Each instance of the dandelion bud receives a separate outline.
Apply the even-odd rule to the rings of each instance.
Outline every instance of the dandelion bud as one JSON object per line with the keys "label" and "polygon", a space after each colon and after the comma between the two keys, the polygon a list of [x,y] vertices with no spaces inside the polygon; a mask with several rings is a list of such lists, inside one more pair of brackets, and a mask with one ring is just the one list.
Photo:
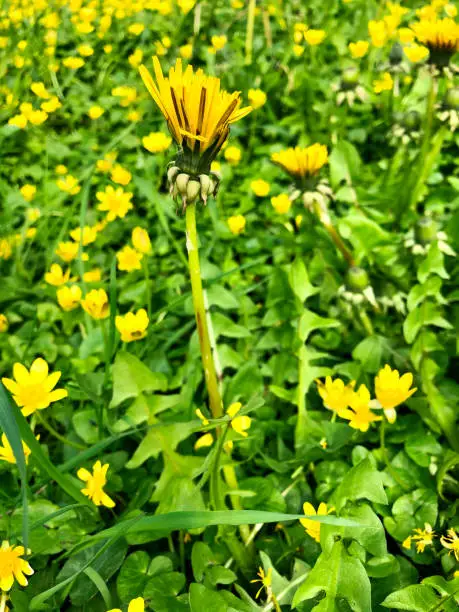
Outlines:
{"label": "dandelion bud", "polygon": [[353,266],[349,268],[346,277],[346,285],[349,290],[357,292],[362,292],[368,287],[369,283],[369,278],[367,272],[362,268],[357,266]]}
{"label": "dandelion bud", "polygon": [[399,42],[395,42],[389,54],[389,59],[390,63],[392,66],[396,66],[400,64],[402,62],[403,58],[403,48]]}
{"label": "dandelion bud", "polygon": [[183,173],[181,173],[176,176],[175,183],[175,185],[178,191],[182,196],[186,196],[187,190],[187,186],[190,179],[190,175]]}
{"label": "dandelion bud", "polygon": [[187,203],[193,203],[197,199],[201,192],[201,185],[200,181],[192,179],[188,181],[186,191],[186,199]]}
{"label": "dandelion bud", "polygon": [[447,90],[445,97],[445,105],[450,109],[455,110],[459,110],[459,87],[454,87]]}
{"label": "dandelion bud", "polygon": [[428,217],[422,217],[417,223],[415,229],[415,234],[417,242],[422,244],[426,244],[432,242],[436,238],[438,229],[437,224],[432,218]]}
{"label": "dandelion bud", "polygon": [[180,168],[177,166],[173,165],[168,169],[167,173],[167,177],[169,184],[172,184],[177,176],[180,172]]}
{"label": "dandelion bud", "polygon": [[211,179],[208,175],[204,174],[200,174],[202,175],[199,175],[199,179],[201,188],[201,196],[205,204],[206,200],[207,202],[207,197],[213,193],[213,184]]}
{"label": "dandelion bud", "polygon": [[359,79],[359,70],[355,67],[349,67],[343,72],[341,80],[341,89],[345,91],[351,90],[355,88],[358,83]]}
{"label": "dandelion bud", "polygon": [[402,122],[405,128],[410,131],[415,131],[419,129],[421,124],[421,114],[417,111],[413,110],[404,114],[403,117]]}

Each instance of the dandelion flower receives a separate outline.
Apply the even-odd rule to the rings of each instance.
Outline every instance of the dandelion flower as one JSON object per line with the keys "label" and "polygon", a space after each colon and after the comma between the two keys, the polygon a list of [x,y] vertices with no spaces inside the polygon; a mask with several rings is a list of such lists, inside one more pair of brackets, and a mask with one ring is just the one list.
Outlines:
{"label": "dandelion flower", "polygon": [[307,177],[311,177],[317,175],[320,170],[328,161],[328,155],[327,146],[316,143],[305,148],[296,147],[278,152],[272,154],[271,159],[274,163],[280,166],[293,177],[303,179]]}

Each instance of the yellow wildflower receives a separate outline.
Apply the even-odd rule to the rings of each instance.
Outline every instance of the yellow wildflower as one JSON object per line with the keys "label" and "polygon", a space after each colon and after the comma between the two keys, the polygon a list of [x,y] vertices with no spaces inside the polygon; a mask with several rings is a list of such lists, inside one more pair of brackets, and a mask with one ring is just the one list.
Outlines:
{"label": "yellow wildflower", "polygon": [[[302,518],[304,519],[299,519],[301,524],[305,527],[307,534],[311,537],[317,542],[320,543],[320,530],[321,526],[320,522],[312,520],[307,518]],[[305,502],[303,505],[303,514],[311,516],[325,516],[329,514],[335,510],[332,506],[329,510],[326,504],[322,502],[319,506],[317,512],[311,503]]]}
{"label": "yellow wildflower", "polygon": [[429,546],[433,544],[433,540],[436,534],[429,523],[425,523],[424,529],[418,528],[413,531],[415,535],[410,536],[416,543],[416,551],[419,553],[423,553],[426,546]]}
{"label": "yellow wildflower", "polygon": [[287,194],[279,194],[281,195],[271,197],[271,204],[278,214],[286,214],[289,212],[292,202]]}
{"label": "yellow wildflower", "polygon": [[47,90],[43,82],[33,82],[30,88],[33,93],[38,97],[44,99],[48,99],[52,96],[51,95]]}
{"label": "yellow wildflower", "polygon": [[135,49],[135,50],[130,56],[129,54],[128,60],[130,64],[133,68],[138,68],[138,66],[142,63],[143,57],[143,51],[140,49]]}
{"label": "yellow wildflower", "polygon": [[249,581],[253,583],[261,582],[261,586],[255,596],[256,600],[259,596],[263,589],[266,589],[267,593],[270,591],[272,583],[272,567],[269,568],[266,575],[263,568],[259,567],[259,570],[257,574],[260,578]]}
{"label": "yellow wildflower", "polygon": [[83,226],[83,233],[81,233],[81,228],[79,227],[74,229],[70,231],[70,235],[72,239],[76,242],[82,241],[83,246],[87,246],[95,241],[97,237],[97,228],[94,226]]}
{"label": "yellow wildflower", "polygon": [[374,47],[380,48],[384,46],[389,39],[389,35],[387,29],[385,20],[370,20],[368,24],[368,31],[370,36],[371,42]]}
{"label": "yellow wildflower", "polygon": [[2,378],[3,385],[12,393],[14,401],[21,409],[24,416],[28,416],[38,410],[46,409],[52,403],[65,398],[69,395],[65,389],[57,389],[53,390],[61,375],[60,370],[48,375],[49,369],[47,362],[41,358],[36,358],[31,366],[30,371],[23,365],[19,363],[15,363],[13,367],[13,372],[14,380],[7,378]]}
{"label": "yellow wildflower", "polygon": [[115,502],[104,492],[103,488],[107,482],[106,475],[109,468],[109,463],[102,465],[99,459],[93,466],[93,470],[92,475],[86,468],[80,468],[77,473],[78,478],[87,484],[82,490],[83,494],[93,501],[96,506],[100,506],[102,505],[108,508],[112,508],[115,506]]}
{"label": "yellow wildflower", "polygon": [[152,153],[158,153],[163,151],[167,149],[170,145],[173,139],[162,132],[152,132],[146,136],[142,138],[142,143],[145,148]]}
{"label": "yellow wildflower", "polygon": [[[143,598],[141,597],[137,597],[139,598],[134,599],[129,603],[128,610],[127,612],[145,612],[145,603]],[[107,612],[123,612],[119,609],[113,609],[109,611]]]}
{"label": "yellow wildflower", "polygon": [[378,94],[384,91],[389,91],[393,89],[394,82],[390,73],[385,71],[380,79],[373,80],[373,88],[375,93]]}
{"label": "yellow wildflower", "polygon": [[202,425],[205,426],[209,425],[210,422],[209,421],[204,415],[200,409],[197,409],[196,408],[195,413],[202,422]]}
{"label": "yellow wildflower", "polygon": [[96,120],[101,117],[104,113],[105,111],[102,107],[98,105],[94,105],[93,107],[92,105],[88,111],[88,116],[89,116],[91,120]]}
{"label": "yellow wildflower", "polygon": [[107,153],[103,159],[99,160],[97,160],[96,165],[98,170],[105,173],[109,172],[112,168],[116,159],[118,153],[114,152],[110,152],[112,153]]}
{"label": "yellow wildflower", "polygon": [[145,27],[143,23],[138,22],[131,24],[128,28],[128,32],[133,35],[138,36],[144,31]]}
{"label": "yellow wildflower", "polygon": [[151,254],[152,250],[150,238],[147,231],[142,228],[137,226],[133,229],[132,234],[132,242],[135,249],[141,253],[146,254]]}
{"label": "yellow wildflower", "polygon": [[81,44],[77,47],[77,51],[81,56],[85,57],[89,57],[93,55],[94,54],[94,50],[90,45],[86,44]]}
{"label": "yellow wildflower", "polygon": [[326,34],[324,30],[313,29],[309,29],[304,33],[304,37],[307,43],[311,46],[316,46],[322,43],[325,38]]}
{"label": "yellow wildflower", "polygon": [[216,51],[223,49],[227,42],[227,36],[225,35],[215,35],[211,37],[211,42],[212,46],[215,50]]}
{"label": "yellow wildflower", "polygon": [[68,172],[68,170],[66,166],[62,164],[58,164],[60,165],[56,166],[55,170],[57,174],[62,176],[67,174]]}
{"label": "yellow wildflower", "polygon": [[415,38],[415,35],[413,31],[409,28],[400,28],[398,31],[398,37],[401,43],[407,44],[408,43],[414,42]]}
{"label": "yellow wildflower", "polygon": [[241,103],[240,92],[229,93],[220,89],[220,82],[218,78],[205,76],[202,70],[194,71],[190,64],[183,72],[181,59],[177,59],[175,67],[170,69],[168,78],[163,76],[158,58],[154,56],[153,61],[157,85],[144,65],[140,66],[140,73],[148,90],[163,114],[167,121],[169,130],[177,144],[190,153],[198,148],[201,155],[207,151],[204,167],[198,170],[207,172],[211,162],[217,154],[229,136],[229,126],[245,116],[251,111],[251,107],[239,108]]}
{"label": "yellow wildflower", "polygon": [[328,161],[328,155],[327,146],[316,143],[303,149],[299,147],[291,148],[278,152],[272,154],[271,159],[274,163],[280,166],[291,175],[296,178],[302,178],[316,175],[319,171]]}
{"label": "yellow wildflower", "polygon": [[81,302],[81,305],[86,312],[93,318],[98,320],[107,318],[110,313],[108,296],[105,290],[101,289],[92,289]]}
{"label": "yellow wildflower", "polygon": [[245,229],[246,223],[246,218],[242,215],[236,215],[228,218],[227,222],[230,230],[235,236],[239,234]]}
{"label": "yellow wildflower", "polygon": [[118,269],[121,271],[125,271],[129,272],[135,270],[140,270],[142,266],[141,265],[141,261],[144,255],[127,244],[124,248],[116,254],[118,262]]}
{"label": "yellow wildflower", "polygon": [[62,60],[63,65],[68,68],[75,70],[76,70],[82,67],[85,63],[83,59],[79,57],[67,57]]}
{"label": "yellow wildflower", "polygon": [[96,197],[99,201],[98,210],[104,211],[108,211],[107,218],[108,221],[113,221],[116,217],[124,218],[128,211],[132,209],[133,207],[131,200],[133,194],[130,192],[124,192],[122,188],[120,187],[115,190],[112,186],[107,186],[104,192],[97,192]]}
{"label": "yellow wildflower", "polygon": [[256,180],[251,181],[250,186],[255,195],[259,197],[264,197],[268,195],[270,191],[270,184],[266,181],[262,179],[256,179]]}
{"label": "yellow wildflower", "polygon": [[449,554],[453,553],[457,561],[459,562],[459,537],[454,528],[450,528],[447,532],[447,536],[441,536],[440,541],[443,547],[449,549]]}
{"label": "yellow wildflower", "polygon": [[[16,464],[16,459],[13,452],[12,448],[5,434],[2,434],[1,439],[3,446],[0,446],[0,461],[5,461],[12,464]],[[30,448],[22,441],[23,450],[26,464],[28,464],[28,460],[31,453]]]}
{"label": "yellow wildflower", "polygon": [[239,162],[241,158],[242,153],[241,149],[235,146],[230,146],[225,149],[224,154],[225,159],[229,164],[233,165],[237,165]]}
{"label": "yellow wildflower", "polygon": [[300,57],[303,55],[304,51],[304,47],[300,45],[296,44],[293,47],[293,52],[296,57]]}
{"label": "yellow wildflower", "polygon": [[29,202],[33,200],[35,196],[37,191],[36,186],[29,184],[24,184],[20,189],[20,191],[25,200]]}
{"label": "yellow wildflower", "polygon": [[8,124],[18,128],[20,129],[24,129],[27,125],[28,121],[25,115],[21,114],[17,114],[12,117],[8,120]]}
{"label": "yellow wildflower", "polygon": [[24,547],[20,546],[11,546],[8,541],[3,541],[0,547],[0,590],[5,592],[10,590],[16,580],[20,586],[27,586],[28,582],[26,576],[31,576],[34,572],[29,563],[21,558],[25,553]]}
{"label": "yellow wildflower", "polygon": [[81,300],[82,295],[82,291],[78,285],[73,285],[69,287],[65,286],[57,290],[57,299],[59,304],[63,310],[68,312],[77,308]]}
{"label": "yellow wildflower", "polygon": [[47,283],[54,286],[60,286],[68,282],[70,278],[70,271],[69,269],[64,273],[61,266],[58,264],[52,264],[49,272],[45,273],[44,278]]}
{"label": "yellow wildflower", "polygon": [[416,63],[421,61],[425,59],[429,56],[429,52],[428,48],[422,45],[414,44],[410,44],[412,45],[404,47],[404,52],[405,54],[411,62]]}
{"label": "yellow wildflower", "polygon": [[378,374],[375,378],[375,393],[378,401],[384,410],[387,419],[392,423],[396,420],[396,416],[395,407],[405,402],[418,388],[410,389],[413,381],[413,375],[410,373],[406,373],[400,378],[398,370],[391,370],[390,366],[386,365]]}
{"label": "yellow wildflower", "polygon": [[355,385],[355,381],[351,381],[349,384],[345,385],[343,381],[339,378],[334,380],[329,376],[327,376],[324,384],[321,380],[316,380],[317,387],[320,395],[326,408],[335,412],[340,416],[343,414],[347,414],[347,409],[353,394],[353,390]]}
{"label": "yellow wildflower", "polygon": [[136,314],[129,312],[123,316],[119,315],[115,316],[115,325],[121,336],[122,342],[129,342],[142,339],[146,336],[149,319],[145,309],[139,309]]}
{"label": "yellow wildflower", "polygon": [[59,179],[56,183],[59,189],[68,193],[71,195],[75,195],[79,193],[81,189],[77,179],[73,176],[68,174],[64,177]]}
{"label": "yellow wildflower", "polygon": [[78,243],[74,242],[67,241],[65,242],[60,242],[55,252],[55,253],[59,258],[68,263],[77,257],[78,253],[79,247]]}
{"label": "yellow wildflower", "polygon": [[267,96],[265,92],[260,89],[249,89],[248,94],[248,98],[251,105],[253,109],[257,109],[261,107],[265,104],[267,100]]}
{"label": "yellow wildflower", "polygon": [[111,176],[110,177],[112,181],[116,183],[124,186],[128,185],[132,178],[132,174],[120,165],[120,164],[116,164],[113,168],[111,172]]}
{"label": "yellow wildflower", "polygon": [[367,53],[369,48],[369,41],[358,40],[360,41],[349,43],[348,47],[352,57],[356,59],[364,57]]}
{"label": "yellow wildflower", "polygon": [[362,384],[357,391],[353,391],[349,401],[349,405],[352,410],[348,410],[344,413],[342,412],[340,416],[349,420],[349,426],[360,431],[365,432],[368,430],[370,423],[381,420],[382,417],[376,416],[370,409],[370,403],[371,399],[370,394],[366,386]]}
{"label": "yellow wildflower", "polygon": [[101,279],[101,271],[98,267],[94,269],[84,273],[83,275],[83,279],[85,283],[99,282]]}
{"label": "yellow wildflower", "polygon": [[62,107],[62,105],[57,96],[53,96],[48,100],[46,101],[41,104],[41,109],[47,113],[51,113]]}
{"label": "yellow wildflower", "polygon": [[246,415],[240,416],[236,416],[242,407],[242,404],[239,402],[235,402],[230,405],[227,410],[227,414],[231,417],[231,425],[234,431],[235,431],[244,437],[248,437],[247,431],[251,425],[251,418]]}
{"label": "yellow wildflower", "polygon": [[7,331],[9,327],[8,319],[7,319],[6,315],[2,314],[0,314],[0,333],[3,333]]}
{"label": "yellow wildflower", "polygon": [[187,44],[179,47],[179,52],[180,56],[184,59],[191,59],[193,52],[193,45],[191,44]]}
{"label": "yellow wildflower", "polygon": [[213,443],[213,436],[212,434],[208,432],[200,436],[196,441],[194,445],[194,450],[199,450],[199,449],[211,446]]}
{"label": "yellow wildflower", "polygon": [[422,43],[428,48],[430,52],[435,54],[440,53],[446,56],[452,55],[459,50],[459,24],[449,17],[442,19],[422,19],[410,26],[415,34],[418,41]]}

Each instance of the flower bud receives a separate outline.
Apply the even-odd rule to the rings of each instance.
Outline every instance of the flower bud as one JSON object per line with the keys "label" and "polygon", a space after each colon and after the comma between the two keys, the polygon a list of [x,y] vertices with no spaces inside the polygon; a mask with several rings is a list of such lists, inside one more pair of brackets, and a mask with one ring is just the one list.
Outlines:
{"label": "flower bud", "polygon": [[414,131],[419,129],[421,124],[421,116],[418,111],[412,110],[404,114],[402,121],[404,126],[407,130]]}
{"label": "flower bud", "polygon": [[213,193],[213,184],[211,179],[208,175],[204,174],[200,174],[202,175],[199,175],[199,179],[201,188],[201,194],[202,200],[203,200],[205,204],[207,200],[207,197]]}
{"label": "flower bud", "polygon": [[189,174],[181,173],[176,176],[175,182],[175,186],[176,186],[178,191],[182,196],[186,196],[187,186],[190,179],[190,178]]}
{"label": "flower bud", "polygon": [[346,285],[349,290],[359,292],[364,291],[368,287],[369,283],[369,278],[367,272],[362,268],[357,266],[353,266],[349,268],[346,277]]}
{"label": "flower bud", "polygon": [[341,80],[341,90],[353,90],[358,83],[359,77],[359,70],[355,67],[349,67],[343,72]]}
{"label": "flower bud", "polygon": [[403,58],[403,48],[399,42],[395,42],[393,45],[391,50],[389,54],[389,60],[391,65],[394,66],[398,65],[402,62]]}
{"label": "flower bud", "polygon": [[181,169],[177,166],[173,165],[167,171],[167,177],[169,184],[172,184],[179,173]]}
{"label": "flower bud", "polygon": [[459,110],[459,87],[453,87],[448,89],[445,96],[445,105],[450,109],[455,110]]}
{"label": "flower bud", "polygon": [[429,217],[422,217],[417,223],[415,229],[415,234],[417,242],[424,244],[431,242],[436,238],[438,229],[437,223],[433,219]]}

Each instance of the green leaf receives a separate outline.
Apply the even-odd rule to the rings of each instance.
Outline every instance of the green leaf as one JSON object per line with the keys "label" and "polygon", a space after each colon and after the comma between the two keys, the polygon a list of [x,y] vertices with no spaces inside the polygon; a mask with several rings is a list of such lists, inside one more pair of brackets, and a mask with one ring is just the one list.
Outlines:
{"label": "green leaf", "polygon": [[438,303],[443,304],[447,301],[442,298],[440,291],[441,291],[442,281],[438,276],[432,276],[423,283],[414,285],[409,293],[407,301],[407,307],[409,311],[411,311],[428,297],[434,297]]}
{"label": "green leaf", "polygon": [[235,323],[229,318],[219,312],[212,313],[212,320],[215,336],[217,338],[221,336],[232,338],[243,338],[250,337],[250,332],[247,328]]}
{"label": "green leaf", "polygon": [[338,511],[342,509],[348,500],[352,501],[356,501],[360,499],[366,499],[374,503],[385,504],[389,503],[383,486],[382,475],[375,468],[368,457],[355,466],[347,473],[338,487],[332,496],[331,501]]}
{"label": "green leaf", "polygon": [[410,344],[414,341],[420,329],[424,326],[432,325],[438,327],[446,329],[451,329],[453,325],[441,316],[441,312],[437,305],[431,302],[424,302],[410,312],[403,325],[403,330],[406,341]]}
{"label": "green leaf", "polygon": [[352,356],[354,360],[360,361],[365,372],[374,373],[378,372],[382,365],[383,360],[385,361],[386,357],[389,353],[387,340],[384,336],[373,335],[366,338],[359,343],[352,352]]}
{"label": "green leaf", "polygon": [[157,372],[153,372],[136,357],[128,352],[123,351],[119,351],[116,356],[115,362],[112,368],[113,379],[114,381],[113,396],[110,405],[112,408],[117,406],[127,399],[136,398],[141,392],[155,391],[159,390],[164,391],[167,389],[167,379],[164,374]]}
{"label": "green leaf", "polygon": [[154,425],[148,432],[138,447],[133,456],[125,466],[129,469],[134,469],[138,467],[151,457],[155,458],[165,449],[175,450],[179,443],[189,437],[195,431],[201,427],[192,421],[188,421]]}
{"label": "green leaf", "polygon": [[219,592],[208,588],[201,584],[193,583],[190,585],[189,596],[189,600],[191,612],[227,612],[229,607],[222,596]]}
{"label": "green leaf", "polygon": [[431,433],[414,433],[409,435],[405,441],[405,451],[412,460],[419,465],[426,468],[430,465],[432,456],[436,456],[441,454],[442,448]]}
{"label": "green leaf", "polygon": [[437,242],[431,244],[426,258],[418,269],[417,275],[419,283],[423,284],[430,275],[435,274],[444,279],[448,279],[449,275],[444,268],[444,255],[440,249]]}
{"label": "green leaf", "polygon": [[299,337],[302,342],[306,342],[310,334],[315,330],[327,328],[337,327],[341,324],[337,320],[329,318],[325,318],[309,310],[305,309],[305,310],[300,319],[298,331]]}
{"label": "green leaf", "polygon": [[[406,610],[410,612],[453,612],[457,611],[457,603],[459,603],[459,598],[449,594],[442,597],[438,597],[434,588],[426,584],[420,584],[418,585],[411,585],[395,592],[391,594],[383,601],[381,605],[388,608],[394,608],[400,610]],[[455,593],[459,594],[459,579],[457,578],[451,582],[451,588],[455,588]]]}
{"label": "green leaf", "polygon": [[330,172],[330,177],[331,183],[334,189],[338,188],[343,182],[349,185],[359,176],[362,163],[358,152],[354,145],[347,141],[341,140],[334,146],[329,158]]}
{"label": "green leaf", "polygon": [[294,608],[303,601],[312,599],[320,595],[326,594],[314,608],[314,612],[336,612],[343,607],[344,601],[352,612],[371,612],[371,588],[368,576],[361,562],[348,554],[342,541],[337,541],[329,554],[323,552],[304,582],[300,586],[296,592],[292,604]]}
{"label": "green leaf", "polygon": [[126,558],[122,566],[117,579],[117,591],[121,601],[128,601],[142,595],[149,578],[148,569],[150,565],[150,556],[144,551],[136,551]]}
{"label": "green leaf", "polygon": [[203,542],[194,542],[191,554],[191,561],[194,578],[197,582],[201,582],[203,579],[205,571],[211,565],[216,563],[215,556],[209,546]]}
{"label": "green leaf", "polygon": [[290,285],[293,291],[300,301],[303,302],[309,297],[317,293],[321,288],[314,287],[310,282],[306,267],[303,261],[300,257],[297,257],[291,265],[289,271],[288,276]]}

